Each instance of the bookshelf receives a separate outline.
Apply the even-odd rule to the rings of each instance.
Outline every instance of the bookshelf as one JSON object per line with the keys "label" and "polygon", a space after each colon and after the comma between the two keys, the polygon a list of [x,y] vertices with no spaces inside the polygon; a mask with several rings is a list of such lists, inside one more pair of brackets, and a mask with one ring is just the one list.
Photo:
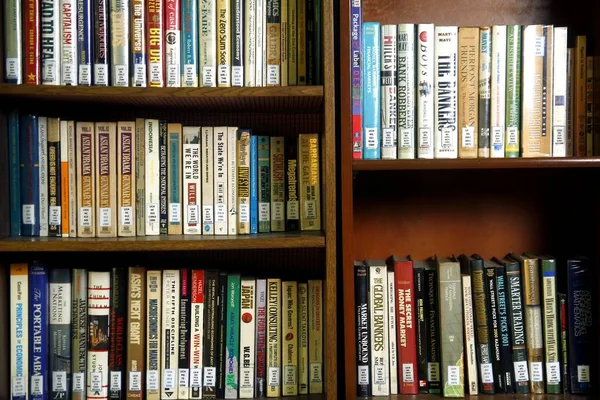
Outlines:
{"label": "bookshelf", "polygon": [[[600,198],[592,183],[600,171],[600,159],[596,157],[583,158],[438,160],[383,160],[369,161],[352,159],[351,53],[350,48],[351,17],[349,0],[340,3],[340,107],[340,206],[341,240],[340,261],[343,286],[343,328],[344,350],[343,392],[346,398],[356,398],[356,336],[354,297],[354,260],[383,259],[392,254],[403,256],[410,254],[416,261],[435,255],[446,256],[477,252],[484,257],[503,256],[510,251],[550,252],[559,258],[579,253],[598,258],[600,215],[597,205]],[[440,0],[411,0],[382,2],[374,0],[362,0],[362,20],[390,24],[423,22],[439,25],[475,26],[501,24],[528,24],[541,23],[570,27],[569,47],[575,33],[587,35],[589,55],[600,55],[600,29],[593,24],[600,12],[600,3],[590,7],[580,0],[567,3],[548,1],[489,0],[448,2]],[[545,399],[571,399],[572,395],[541,395]],[[439,397],[421,394],[410,398],[426,400]],[[400,399],[407,396],[393,395],[388,399]],[[494,397],[479,394],[478,398],[490,399]],[[515,399],[523,396],[509,395]]]}
{"label": "bookshelf", "polygon": [[[129,120],[133,118],[157,118],[188,125],[233,126],[246,127],[266,135],[294,135],[312,132],[320,132],[322,232],[277,233],[240,236],[165,236],[101,239],[9,238],[9,205],[7,157],[8,139],[6,130],[0,131],[0,217],[0,292],[7,294],[9,289],[8,267],[11,262],[27,262],[33,259],[48,260],[49,266],[97,263],[124,265],[128,263],[178,265],[179,260],[188,263],[193,259],[200,268],[217,266],[221,263],[243,262],[243,266],[254,266],[250,272],[286,277],[316,276],[323,279],[324,369],[324,394],[297,396],[303,400],[337,399],[337,316],[336,165],[333,0],[320,1],[322,9],[323,86],[228,88],[141,88],[33,86],[0,84],[0,122],[5,123],[5,112],[13,108],[30,113],[78,120],[107,121]],[[10,390],[8,356],[0,364],[0,399],[8,399]],[[9,326],[8,298],[6,294],[0,304],[0,326]],[[0,351],[8,355],[8,328],[0,332]],[[2,44],[0,48],[0,58],[4,60]],[[0,9],[0,27],[3,20]]]}

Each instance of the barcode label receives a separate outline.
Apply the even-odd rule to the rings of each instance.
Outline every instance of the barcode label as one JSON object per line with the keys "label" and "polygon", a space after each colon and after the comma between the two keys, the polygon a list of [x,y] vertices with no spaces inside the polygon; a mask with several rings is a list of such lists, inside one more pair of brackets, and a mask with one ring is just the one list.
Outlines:
{"label": "barcode label", "polygon": [[515,375],[515,381],[518,382],[527,382],[529,379],[528,372],[528,368],[527,361],[516,361],[513,363]]}

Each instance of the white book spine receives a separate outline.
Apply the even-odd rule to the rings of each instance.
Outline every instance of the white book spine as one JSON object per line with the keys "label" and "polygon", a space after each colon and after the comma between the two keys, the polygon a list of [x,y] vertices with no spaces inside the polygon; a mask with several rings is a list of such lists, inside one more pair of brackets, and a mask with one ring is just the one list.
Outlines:
{"label": "white book spine", "polygon": [[128,87],[130,84],[130,34],[130,1],[110,0],[110,40],[111,82],[111,86]]}
{"label": "white book spine", "polygon": [[506,64],[507,26],[494,25],[492,28],[492,41],[491,90],[491,98],[490,102],[491,114],[490,122],[491,128],[491,137],[490,154],[491,158],[505,158],[505,135],[506,95]]}
{"label": "white book spine", "polygon": [[216,87],[217,82],[216,75],[216,66],[217,62],[216,51],[217,42],[216,31],[216,0],[200,0],[200,24],[199,28],[200,36],[199,46],[200,60],[201,87]]}
{"label": "white book spine", "polygon": [[263,12],[262,16],[263,24],[262,47],[263,54],[262,56],[263,60],[262,77],[262,86],[267,86],[267,71],[268,73],[267,64],[267,16],[266,18],[267,12],[267,1],[263,0]]}
{"label": "white book spine", "polygon": [[146,371],[146,400],[156,400],[160,399],[161,365],[162,344],[161,310],[162,288],[162,275],[160,270],[149,270],[147,273],[147,328]]}
{"label": "white book spine", "polygon": [[[66,171],[63,167],[66,165],[68,166],[69,158],[69,134],[68,129],[69,121],[60,120],[60,155],[61,173],[61,177],[69,174],[69,170],[67,167]],[[69,237],[69,226],[62,225],[62,237]],[[62,196],[69,191],[69,188],[63,187],[64,182],[61,178],[61,194]],[[69,213],[69,209],[64,209],[64,206],[61,210],[62,215],[64,216]],[[66,201],[68,206],[69,199],[62,198],[61,206]]]}
{"label": "white book spine", "polygon": [[389,375],[388,322],[387,289],[387,268],[384,264],[378,265],[370,265],[369,277],[370,293],[369,298],[370,320],[370,324],[373,335],[371,342],[371,366],[372,396],[386,396],[390,394]]}
{"label": "white book spine", "polygon": [[214,220],[213,213],[214,197],[213,199],[214,185],[213,142],[213,127],[203,127],[202,130],[201,140],[202,166],[202,223],[202,234],[207,235],[214,235]]}
{"label": "white book spine", "polygon": [[204,329],[203,325],[204,319],[204,271],[195,269],[192,273],[192,293],[191,316],[190,356],[190,399],[202,399],[202,379],[203,341]]}
{"label": "white book spine", "polygon": [[436,79],[435,86],[435,123],[434,142],[435,158],[454,159],[458,157],[457,99],[457,63],[458,41],[458,28],[454,26],[436,26],[435,31],[435,75]]}
{"label": "white book spine", "polygon": [[388,300],[389,338],[389,368],[390,373],[389,377],[390,381],[390,394],[393,395],[398,394],[399,385],[398,370],[398,351],[396,331],[396,313],[395,308],[396,300],[396,295],[394,274],[394,270],[388,270],[387,275],[387,279],[388,291],[387,295]]}
{"label": "white book spine", "polygon": [[[110,293],[111,281],[110,272],[90,271],[88,275],[88,318],[89,328],[88,335],[93,338],[98,338],[100,343],[107,340],[107,335],[110,331]],[[95,346],[91,340],[88,346],[87,361],[87,398],[92,399],[108,399],[109,374],[108,371],[109,357],[108,352],[102,349],[103,346]]]}
{"label": "white book spine", "polygon": [[[177,24],[177,29],[166,29],[166,36],[165,47],[166,85],[168,87],[181,87],[181,30],[178,22],[174,22]],[[179,20],[179,16],[174,16],[175,20]],[[167,14],[169,14],[170,10],[166,10]],[[169,23],[167,20],[167,26]]]}
{"label": "white book spine", "polygon": [[184,208],[183,206],[184,219],[183,234],[201,234],[201,221],[200,217],[201,207],[201,180],[200,131],[201,127],[183,127],[183,194]]}
{"label": "white book spine", "polygon": [[11,398],[21,398],[26,399],[28,395],[29,367],[29,300],[28,267],[25,263],[18,265],[11,265],[10,282],[10,354]]}
{"label": "white book spine", "polygon": [[146,222],[145,235],[159,235],[160,231],[159,199],[160,195],[160,185],[159,128],[159,120],[155,119],[145,119],[145,146],[146,150],[145,159],[145,205],[146,212],[145,214]]}
{"label": "white book spine", "polygon": [[468,395],[477,395],[479,387],[478,382],[478,373],[477,354],[475,338],[475,332],[473,310],[472,290],[471,275],[462,275],[462,281],[463,311],[465,339],[465,346],[466,368],[468,380]]}
{"label": "white book spine", "polygon": [[255,80],[255,86],[259,87],[262,86],[266,86],[263,80],[263,72],[265,69],[265,44],[264,40],[265,36],[265,21],[264,17],[266,14],[266,0],[256,0],[256,13],[255,22],[256,20],[255,37],[256,46],[255,55],[255,73],[256,71]]}
{"label": "white book spine", "polygon": [[78,82],[78,69],[77,46],[77,5],[75,0],[60,0],[61,12],[60,16],[61,36],[61,63],[60,67],[61,73],[61,85],[77,86]]}
{"label": "white book spine", "polygon": [[67,139],[66,145],[68,142],[68,163],[69,167],[68,171],[69,179],[69,187],[68,191],[69,195],[69,237],[77,237],[77,171],[76,142],[75,121],[67,121]]}
{"label": "white book spine", "polygon": [[5,72],[3,78],[5,78],[7,83],[19,84],[23,84],[23,31],[22,26],[24,26],[23,19],[23,9],[21,0],[6,0],[3,2],[4,26],[3,36],[4,52],[4,60],[0,60],[4,64]]}
{"label": "white book spine", "polygon": [[43,237],[48,236],[49,229],[48,224],[48,156],[47,149],[48,125],[46,117],[38,117],[39,163],[39,196],[40,218],[40,236]]}
{"label": "white book spine", "polygon": [[398,50],[397,67],[397,117],[398,125],[397,130],[398,144],[398,159],[415,159],[415,140],[416,134],[415,130],[416,124],[415,117],[416,113],[415,94],[415,89],[416,85],[415,78],[415,24],[398,24],[397,46]]}
{"label": "white book spine", "polygon": [[433,94],[434,76],[434,24],[418,24],[417,71],[417,76],[416,80],[418,89],[417,100],[417,157],[421,159],[434,159],[434,154],[433,132],[434,128],[434,98]]}
{"label": "white book spine", "polygon": [[163,290],[162,297],[162,323],[163,341],[162,362],[161,398],[166,400],[169,399],[177,398],[178,388],[177,383],[179,330],[180,274],[179,270],[163,270],[162,283]]}
{"label": "white book spine", "polygon": [[397,48],[396,44],[397,36],[397,29],[396,25],[382,25],[381,30],[381,116],[382,120],[381,159],[397,159],[397,132],[396,128],[397,122],[397,94],[396,90],[397,78],[397,71],[396,67],[397,57]]}
{"label": "white book spine", "polygon": [[257,0],[246,0],[244,3],[244,19],[245,17],[244,26],[245,31],[244,42],[244,67],[245,65],[244,74],[244,86],[251,87],[257,86],[256,83],[256,71],[257,49],[256,31],[257,21],[256,17],[257,15]]}
{"label": "white book spine", "polygon": [[228,148],[227,144],[228,134],[228,127],[214,127],[214,145],[213,150],[214,160],[213,158],[214,166],[214,235],[227,235],[228,231],[228,175],[227,171],[228,163]]}
{"label": "white book spine", "polygon": [[227,168],[228,180],[227,184],[228,190],[227,197],[228,203],[227,207],[228,211],[228,235],[237,235],[237,133],[238,127],[228,127],[227,138]]}
{"label": "white book spine", "polygon": [[255,378],[254,374],[255,368],[255,313],[256,291],[256,281],[253,279],[242,279],[241,284],[241,303],[240,314],[241,318],[240,327],[240,344],[241,360],[239,390],[239,398],[254,398],[254,384]]}
{"label": "white book spine", "polygon": [[41,62],[42,84],[51,85],[60,85],[61,77],[61,45],[62,41],[61,36],[61,23],[60,0],[42,0],[40,7],[40,26],[44,27],[40,32],[42,44],[40,58]]}
{"label": "white book spine", "polygon": [[568,97],[567,92],[567,41],[568,29],[565,27],[554,27],[554,33],[553,88],[553,142],[552,155],[555,157],[563,157],[567,156],[567,136],[566,132],[567,122]]}

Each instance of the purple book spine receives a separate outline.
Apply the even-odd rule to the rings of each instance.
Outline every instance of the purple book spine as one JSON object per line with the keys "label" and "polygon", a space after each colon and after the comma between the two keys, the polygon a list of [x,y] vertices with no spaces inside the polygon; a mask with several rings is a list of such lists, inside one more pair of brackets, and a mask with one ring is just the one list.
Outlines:
{"label": "purple book spine", "polygon": [[351,0],[351,42],[352,62],[351,73],[352,89],[351,93],[352,97],[352,125],[353,159],[363,159],[362,143],[363,141],[362,128],[362,101],[361,56],[361,41],[362,19],[361,0]]}

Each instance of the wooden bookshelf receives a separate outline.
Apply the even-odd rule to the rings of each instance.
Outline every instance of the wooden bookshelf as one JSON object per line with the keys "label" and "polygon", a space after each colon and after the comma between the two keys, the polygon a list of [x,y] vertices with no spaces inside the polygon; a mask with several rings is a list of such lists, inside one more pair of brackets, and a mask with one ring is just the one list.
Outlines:
{"label": "wooden bookshelf", "polygon": [[[267,276],[303,279],[315,276],[323,279],[324,394],[297,396],[305,400],[337,399],[338,379],[337,297],[336,176],[334,12],[333,0],[323,0],[322,5],[323,86],[232,88],[134,88],[35,86],[0,84],[0,230],[0,291],[6,295],[0,303],[0,325],[9,326],[8,294],[9,290],[8,265],[12,262],[29,262],[35,259],[47,259],[49,265],[83,266],[102,262],[105,266],[132,262],[146,262],[154,264],[166,261],[166,265],[184,265],[178,261],[188,262],[193,256],[201,267],[225,265],[230,269],[243,267],[245,272],[255,272]],[[155,118],[197,126],[237,126],[251,129],[257,133],[274,136],[318,132],[320,136],[321,168],[322,232],[278,233],[243,236],[205,237],[170,236],[102,239],[9,238],[9,208],[6,114],[13,107],[25,112],[80,121],[116,121],[136,118]],[[10,383],[7,358],[0,363],[0,399],[9,399]],[[0,331],[0,351],[8,355],[8,329]],[[0,57],[3,61],[3,41],[0,45]],[[3,21],[0,9],[0,27]]]}
{"label": "wooden bookshelf", "polygon": [[[484,257],[503,256],[510,251],[549,252],[559,258],[579,253],[598,258],[600,254],[600,197],[594,183],[600,171],[600,157],[580,158],[441,160],[352,160],[351,50],[350,46],[351,18],[349,1],[340,1],[340,32],[340,178],[341,270],[343,286],[343,306],[344,372],[344,394],[346,398],[356,398],[356,333],[354,297],[354,260],[383,259],[392,254],[399,256],[411,255],[417,261],[434,255],[446,256],[477,252]],[[582,0],[565,3],[550,1],[493,0],[448,2],[443,0],[393,0],[385,2],[374,0],[362,0],[362,21],[376,21],[382,24],[417,23],[433,23],[437,25],[476,26],[502,24],[550,24],[569,27],[569,46],[573,46],[575,34],[588,35],[588,55],[600,55],[600,29],[594,22],[600,14],[600,4],[589,6]],[[395,395],[383,398],[430,400],[440,396],[425,395],[407,396]],[[579,398],[571,395],[536,395],[535,398],[561,400]],[[519,399],[523,396],[506,395],[502,398]],[[478,395],[478,399],[492,399],[492,396]],[[600,355],[598,348],[589,349]]]}

